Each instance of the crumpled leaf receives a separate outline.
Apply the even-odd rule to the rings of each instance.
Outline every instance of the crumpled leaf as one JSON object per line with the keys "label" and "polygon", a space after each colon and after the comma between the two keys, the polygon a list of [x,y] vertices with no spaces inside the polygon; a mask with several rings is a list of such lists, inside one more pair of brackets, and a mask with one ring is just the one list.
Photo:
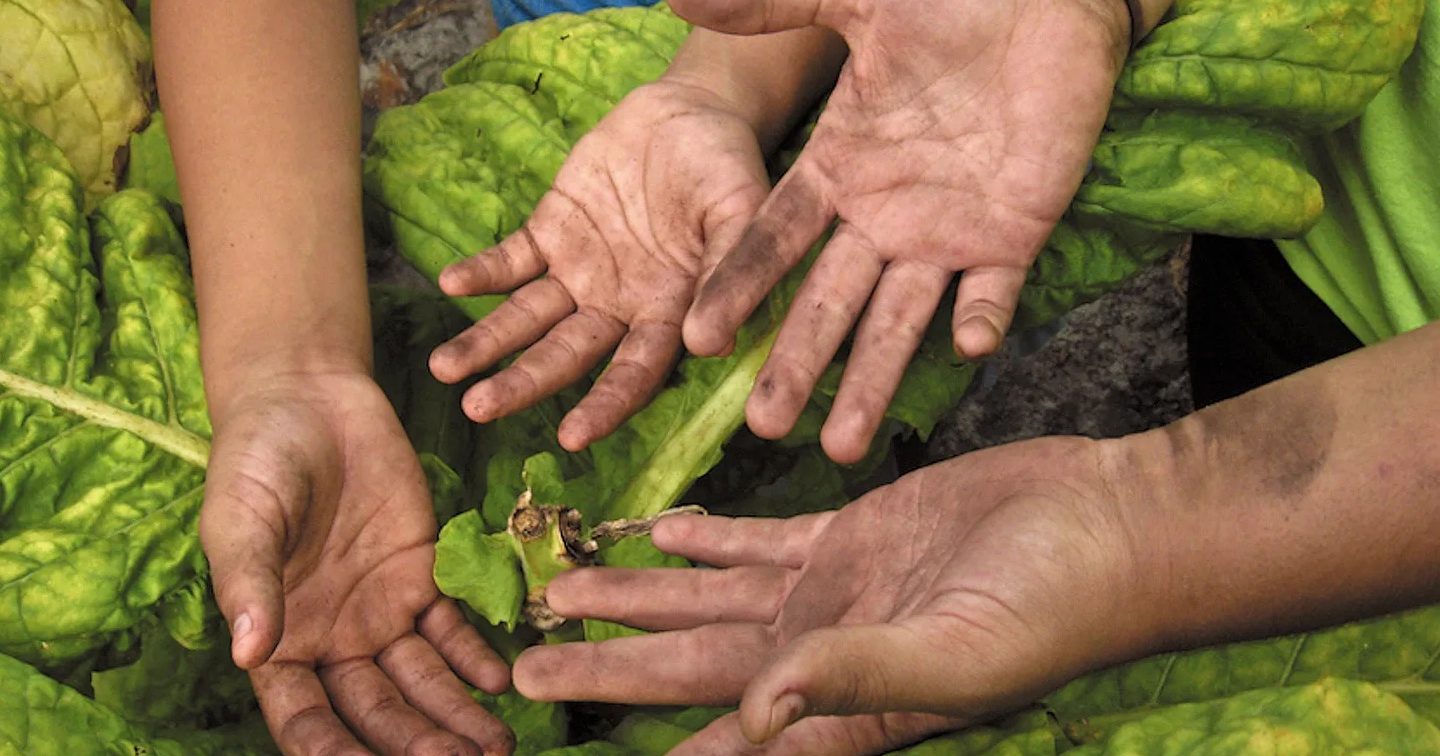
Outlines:
{"label": "crumpled leaf", "polygon": [[1189,754],[1193,756],[1228,756],[1242,754],[1285,754],[1289,756],[1320,756],[1326,754],[1357,754],[1440,753],[1440,730],[1407,707],[1399,698],[1367,683],[1328,677],[1305,686],[1256,690],[1211,702],[1179,705],[1162,709],[1119,727],[1104,743],[1088,745],[1068,752],[1077,756],[1149,756],[1153,754]]}
{"label": "crumpled leaf", "polygon": [[517,86],[543,102],[547,111],[555,113],[567,141],[572,144],[597,123],[622,98],[640,84],[660,77],[691,28],[663,4],[645,8],[601,8],[582,15],[563,13],[547,15],[528,23],[511,27],[452,66],[444,75],[446,85],[486,82]]}
{"label": "crumpled leaf", "polygon": [[43,675],[35,668],[0,654],[0,689],[6,692],[0,699],[0,754],[22,756],[45,754],[104,754],[118,756],[149,754],[156,756],[188,756],[268,754],[276,753],[258,717],[241,724],[215,730],[170,729],[162,732],[128,722],[110,709]]}
{"label": "crumpled leaf", "polygon": [[1073,202],[1074,213],[1103,220],[1114,217],[1169,233],[1210,233],[1249,237],[1275,238],[1299,236],[1318,220],[1324,206],[1319,182],[1311,175],[1295,142],[1284,132],[1244,117],[1214,115],[1201,119],[1187,113],[1161,111],[1143,116],[1127,113],[1113,115],[1093,155],[1093,166]]}
{"label": "crumpled leaf", "polygon": [[436,549],[434,578],[439,589],[447,595],[461,600],[492,624],[513,630],[518,621],[526,595],[526,588],[518,556],[505,532],[486,533],[483,521],[478,511],[472,510],[453,517],[442,527]]}
{"label": "crumpled leaf", "polygon": [[516,738],[515,755],[526,756],[564,746],[567,737],[568,718],[564,707],[556,703],[538,702],[527,699],[512,689],[498,696],[487,694],[482,691],[472,691],[471,695],[489,711],[510,727]]}
{"label": "crumpled leaf", "polygon": [[1142,110],[1160,107],[1246,113],[1311,130],[1328,130],[1356,117],[1398,69],[1414,47],[1425,0],[1245,0],[1176,0],[1168,17],[1130,57],[1117,85],[1117,104]]}
{"label": "crumpled leaf", "polygon": [[1073,211],[1062,218],[1027,275],[1026,285],[1022,290],[1012,330],[1026,329],[1047,323],[1119,286],[1148,266],[1164,259],[1184,241],[1183,235],[1159,233],[1134,223],[1120,222],[1113,218],[1101,222],[1077,217]]}
{"label": "crumpled leaf", "polygon": [[231,662],[228,643],[217,644],[210,649],[194,651],[181,647],[163,628],[155,627],[142,632],[140,658],[131,665],[96,673],[91,677],[95,700],[133,723],[158,728],[187,727],[205,729],[236,721],[258,712],[258,706],[247,675]]}
{"label": "crumpled leaf", "polygon": [[122,0],[0,0],[0,108],[40,129],[58,144],[80,178],[90,205],[116,190],[118,153],[148,115],[151,65],[149,42]]}
{"label": "crumpled leaf", "polygon": [[204,562],[193,530],[200,503],[210,429],[203,399],[192,286],[180,237],[160,203],[147,193],[126,191],[103,202],[88,229],[80,214],[79,190],[57,149],[35,130],[0,117],[0,270],[0,400],[0,607],[0,651],[43,665],[66,663],[99,648],[140,621],[176,588],[204,572]]}
{"label": "crumpled leaf", "polygon": [[1440,606],[1309,633],[1158,656],[1104,670],[1078,679],[1044,699],[1071,737],[1081,743],[1103,738],[1119,725],[1161,707],[1221,698],[1249,690],[1305,685],[1333,676],[1367,682],[1400,697],[1423,717],[1440,726]]}
{"label": "crumpled leaf", "polygon": [[891,752],[891,756],[1054,756],[1058,751],[1056,730],[1043,711],[1032,709],[1015,714],[998,721],[935,737],[914,746]]}
{"label": "crumpled leaf", "polygon": [[[484,83],[447,88],[426,97],[424,107],[398,107],[382,113],[367,151],[365,187],[372,200],[382,203],[381,213],[369,212],[370,222],[380,224],[416,269],[434,281],[445,266],[495,244],[520,225],[554,178],[570,147],[556,120],[519,87]],[[456,301],[474,320],[488,314],[503,298],[481,297]]]}

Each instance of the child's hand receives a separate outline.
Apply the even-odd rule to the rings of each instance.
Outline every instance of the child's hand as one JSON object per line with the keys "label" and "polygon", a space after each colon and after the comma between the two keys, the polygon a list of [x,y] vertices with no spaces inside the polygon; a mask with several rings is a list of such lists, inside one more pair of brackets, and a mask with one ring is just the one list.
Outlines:
{"label": "child's hand", "polygon": [[362,753],[361,740],[380,753],[511,753],[515,741],[508,728],[467,695],[460,677],[495,694],[508,688],[508,671],[449,600],[439,595],[432,577],[436,524],[422,471],[390,404],[371,378],[361,369],[324,372],[264,371],[251,374],[244,382],[253,387],[212,404],[215,432],[199,529],[212,572],[217,603],[232,626],[234,662],[248,670],[272,736],[285,753]]}
{"label": "child's hand", "polygon": [[737,34],[765,33],[818,24],[841,33],[851,53],[810,141],[735,248],[706,280],[684,325],[685,344],[694,354],[711,355],[722,351],[755,307],[836,218],[839,226],[806,278],[747,406],[749,425],[760,436],[778,439],[791,429],[818,379],[858,320],[853,349],[821,441],[836,461],[853,462],[863,457],[907,365],[955,274],[963,270],[953,315],[955,349],[965,359],[994,352],[1008,328],[1026,272],[1078,187],[1106,114],[1130,24],[1120,0],[895,0],[880,3],[867,0],[674,0],[676,12],[702,26]]}
{"label": "child's hand", "polygon": [[436,378],[451,383],[486,369],[521,348],[526,350],[514,364],[473,386],[464,397],[464,410],[480,423],[521,410],[580,378],[619,344],[607,370],[559,428],[560,443],[575,451],[613,431],[649,399],[671,369],[681,342],[680,327],[706,261],[732,248],[770,188],[755,130],[724,98],[698,86],[667,78],[633,91],[576,147],[526,225],[494,248],[447,268],[439,286],[451,296],[517,291],[494,313],[435,351],[429,364]]}

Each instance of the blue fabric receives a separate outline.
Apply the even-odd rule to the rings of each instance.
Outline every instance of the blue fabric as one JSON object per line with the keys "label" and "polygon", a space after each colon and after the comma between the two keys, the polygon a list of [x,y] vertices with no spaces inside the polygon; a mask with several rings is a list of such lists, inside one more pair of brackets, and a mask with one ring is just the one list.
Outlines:
{"label": "blue fabric", "polygon": [[603,7],[622,7],[654,4],[655,0],[492,0],[493,14],[499,28],[503,29],[514,24],[559,12],[579,13]]}

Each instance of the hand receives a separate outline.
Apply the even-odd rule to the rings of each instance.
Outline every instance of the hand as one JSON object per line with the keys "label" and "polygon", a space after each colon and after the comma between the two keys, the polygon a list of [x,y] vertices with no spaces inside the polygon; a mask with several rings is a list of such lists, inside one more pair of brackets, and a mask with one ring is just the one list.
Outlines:
{"label": "hand", "polygon": [[278,375],[246,384],[265,386],[227,401],[217,418],[200,526],[202,541],[212,569],[217,600],[232,629],[234,662],[248,670],[272,735],[287,754],[366,753],[351,731],[383,753],[509,753],[514,744],[509,730],[469,697],[452,668],[481,689],[498,693],[508,686],[508,671],[451,602],[441,599],[431,577],[437,528],[422,471],[390,405],[373,381],[361,372],[318,375]]}
{"label": "hand", "polygon": [[784,520],[675,517],[657,522],[652,538],[660,549],[722,569],[584,569],[558,576],[546,589],[550,605],[564,616],[607,619],[664,633],[595,643],[530,648],[516,661],[515,682],[520,693],[538,700],[582,699],[650,704],[741,705],[686,742],[675,754],[862,754],[886,752],[935,732],[979,721],[1028,703],[1083,671],[1149,650],[1155,626],[1137,607],[1133,540],[1110,483],[1113,466],[1096,442],[1078,439],[1042,439],[984,451],[922,469],[835,512]]}
{"label": "hand", "polygon": [[780,277],[797,263],[837,216],[840,224],[802,286],[746,408],[749,425],[760,437],[780,438],[791,429],[808,401],[812,388],[863,311],[849,363],[821,438],[826,452],[838,462],[862,459],[905,370],[954,274],[962,270],[953,313],[954,348],[963,359],[993,353],[1009,325],[1026,272],[1074,195],[1104,121],[1130,29],[1121,0],[893,0],[885,3],[868,0],[673,0],[675,12],[698,25],[736,34],[755,34],[814,24],[837,30],[850,46],[850,57],[806,148],[745,231],[741,241],[706,278],[684,323],[684,344],[697,355],[718,355]]}
{"label": "hand", "polygon": [[680,346],[680,326],[706,258],[731,247],[770,189],[754,128],[718,95],[694,84],[664,79],[633,91],[577,145],[525,226],[494,248],[444,270],[438,283],[453,297],[518,290],[492,314],[433,353],[430,369],[440,381],[457,382],[528,346],[513,364],[472,387],[463,398],[466,414],[479,423],[519,411],[580,378],[619,344],[609,367],[582,402],[560,424],[559,441],[574,452],[614,430],[650,398],[670,371]]}

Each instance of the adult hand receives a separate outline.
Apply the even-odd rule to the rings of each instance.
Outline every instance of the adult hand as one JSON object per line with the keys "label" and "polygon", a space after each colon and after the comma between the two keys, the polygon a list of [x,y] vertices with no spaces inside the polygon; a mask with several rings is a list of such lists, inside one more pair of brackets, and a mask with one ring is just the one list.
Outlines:
{"label": "adult hand", "polygon": [[952,317],[954,346],[961,358],[976,358],[995,351],[1009,325],[1027,271],[1079,185],[1107,112],[1130,30],[1124,3],[1119,0],[767,0],[672,0],[676,13],[701,26],[736,34],[759,34],[814,24],[836,30],[849,45],[850,57],[806,148],[751,222],[739,243],[706,278],[684,324],[684,344],[697,355],[718,355],[776,282],[800,260],[836,217],[840,224],[802,286],[747,407],[748,424],[759,436],[777,439],[793,428],[815,384],[862,313],[851,356],[821,440],[826,452],[838,462],[862,459],[906,368],[955,273],[962,271]]}
{"label": "adult hand", "polygon": [[320,374],[278,374],[246,384],[264,387],[239,394],[215,410],[215,434],[200,525],[202,541],[212,568],[216,598],[232,629],[234,661],[248,671],[272,735],[285,753],[366,753],[357,737],[382,753],[509,753],[513,747],[511,732],[470,697],[453,670],[481,689],[498,693],[508,687],[508,671],[451,602],[441,599],[431,576],[437,527],[422,471],[389,403],[370,377],[357,371]]}
{"label": "adult hand", "polygon": [[559,427],[559,443],[574,452],[611,432],[651,398],[671,369],[681,344],[680,326],[706,258],[732,247],[770,188],[755,130],[722,95],[695,84],[667,78],[633,91],[576,146],[526,225],[494,248],[447,268],[438,280],[443,291],[455,296],[517,291],[492,314],[434,352],[430,365],[436,378],[452,383],[484,370],[514,352],[529,347],[513,364],[468,389],[463,401],[466,414],[479,423],[516,412],[579,379],[619,344],[609,367]]}
{"label": "adult hand", "polygon": [[972,723],[1025,704],[1087,669],[1144,652],[1153,642],[1154,624],[1135,611],[1136,550],[1112,486],[1113,464],[1100,443],[1081,439],[1043,439],[987,450],[922,469],[835,512],[784,520],[678,516],[657,522],[652,538],[662,550],[722,569],[584,569],[558,576],[547,588],[547,601],[562,616],[606,619],[664,632],[597,643],[536,647],[522,653],[514,669],[519,692],[539,700],[583,699],[634,703],[741,706],[688,740],[675,754],[865,754],[886,752],[938,731]]}

